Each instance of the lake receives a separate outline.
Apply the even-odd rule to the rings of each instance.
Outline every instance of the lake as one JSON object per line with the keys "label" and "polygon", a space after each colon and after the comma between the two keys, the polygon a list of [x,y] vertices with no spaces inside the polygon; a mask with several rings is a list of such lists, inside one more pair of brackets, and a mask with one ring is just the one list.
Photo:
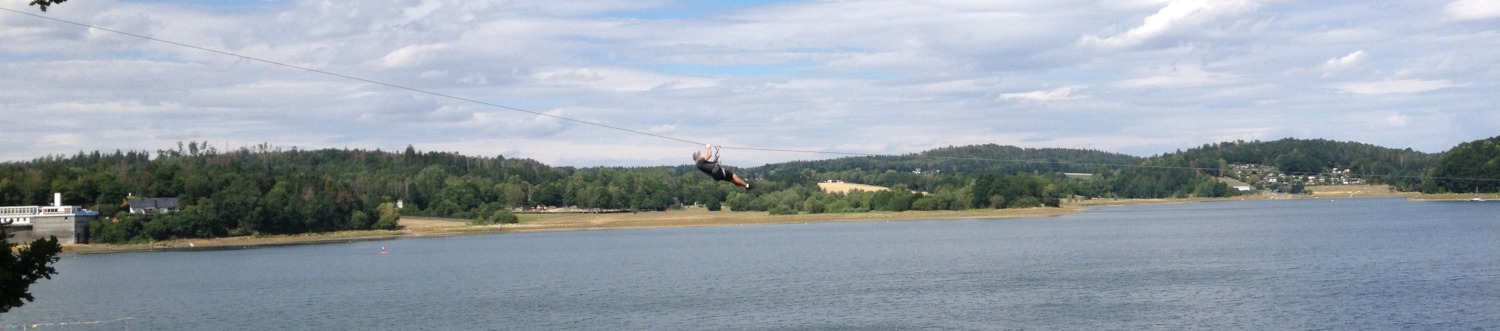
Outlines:
{"label": "lake", "polygon": [[56,265],[60,273],[31,287],[37,300],[0,316],[0,327],[37,324],[56,329],[246,330],[279,329],[483,330],[494,329],[737,329],[1419,329],[1500,329],[1500,203],[1456,202],[1410,202],[1400,199],[1242,201],[1105,207],[1063,217],[1031,219],[866,222],[530,233],[209,251],[64,256]]}

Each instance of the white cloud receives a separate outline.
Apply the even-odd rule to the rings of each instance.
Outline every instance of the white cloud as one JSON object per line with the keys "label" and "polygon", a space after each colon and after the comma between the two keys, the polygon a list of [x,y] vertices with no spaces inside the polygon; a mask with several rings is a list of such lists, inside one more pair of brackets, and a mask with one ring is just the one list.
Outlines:
{"label": "white cloud", "polygon": [[1321,66],[1325,76],[1331,75],[1332,73],[1360,66],[1369,58],[1368,54],[1363,50],[1358,50],[1342,57],[1330,59]]}
{"label": "white cloud", "polygon": [[1211,140],[1217,142],[1268,140],[1278,138],[1273,136],[1275,129],[1271,127],[1236,127],[1220,129],[1213,135]]}
{"label": "white cloud", "polygon": [[490,83],[487,76],[483,74],[477,73],[471,73],[457,80],[458,83],[478,85],[486,85]]}
{"label": "white cloud", "polygon": [[409,45],[393,51],[382,57],[381,66],[385,68],[397,68],[417,66],[422,64],[433,58],[439,53],[450,48],[449,44],[443,43],[431,44]]}
{"label": "white cloud", "polygon": [[[1036,147],[1085,147],[1150,155],[1223,139],[1366,138],[1372,144],[1440,151],[1465,140],[1492,136],[1497,117],[1471,116],[1493,108],[1500,57],[1500,36],[1486,18],[1494,2],[1443,0],[1450,6],[1370,6],[1367,1],[1335,0],[1299,3],[1253,0],[782,1],[737,3],[598,0],[539,2],[469,2],[448,0],[270,1],[225,8],[219,1],[183,6],[173,3],[105,0],[86,6],[60,6],[48,16],[470,99],[679,138],[750,147],[827,149],[852,152],[905,153],[949,145],[997,143]],[[472,155],[541,156],[573,166],[683,162],[680,142],[490,107],[20,16],[0,14],[0,118],[40,118],[21,129],[0,131],[0,162],[94,149],[158,149],[182,139],[275,144],[282,147],[455,148]],[[816,155],[740,152],[735,165],[821,157]],[[1442,135],[1420,130],[1442,116],[1461,117],[1470,129]],[[1348,119],[1344,128],[1302,119],[1314,113],[1320,118]],[[1414,110],[1436,113],[1387,118],[1391,109]],[[576,150],[609,152],[585,160]],[[1405,123],[1407,130],[1367,133]],[[65,137],[48,135],[87,129],[89,133]],[[1336,80],[1317,80],[1318,73],[1343,76]]]}
{"label": "white cloud", "polygon": [[1149,76],[1124,80],[1112,85],[1124,88],[1185,88],[1221,85],[1230,83],[1235,77],[1230,74],[1220,72],[1206,71],[1202,67],[1192,66],[1184,66],[1180,67],[1173,67],[1153,73]]}
{"label": "white cloud", "polygon": [[996,78],[987,77],[983,78],[979,78],[947,80],[918,84],[913,86],[923,92],[937,94],[981,93],[991,91],[995,89],[995,85],[998,85],[1000,80]]}
{"label": "white cloud", "polygon": [[661,134],[673,132],[677,130],[677,124],[663,124],[659,125],[653,126],[647,129],[646,132]]}
{"label": "white cloud", "polygon": [[73,147],[82,146],[85,140],[82,135],[74,133],[58,133],[54,134],[42,135],[39,140],[42,143],[49,145]]}
{"label": "white cloud", "polygon": [[1043,101],[1054,101],[1084,98],[1084,96],[1073,95],[1073,92],[1082,89],[1082,87],[1076,86],[1070,86],[1066,87],[1061,87],[1049,90],[1041,90],[1025,92],[1007,93],[1000,94],[1000,99],[1005,100],[1020,100]]}
{"label": "white cloud", "polygon": [[1443,12],[1449,19],[1461,21],[1500,18],[1500,0],[1458,0],[1448,4],[1443,8]]}
{"label": "white cloud", "polygon": [[1140,25],[1113,36],[1101,37],[1094,35],[1085,35],[1076,42],[1080,46],[1112,48],[1132,47],[1173,32],[1193,29],[1205,24],[1219,20],[1225,17],[1255,10],[1259,5],[1250,1],[1236,0],[1219,1],[1211,0],[1177,0],[1171,2],[1154,14],[1146,17]]}
{"label": "white cloud", "polygon": [[562,109],[554,109],[539,113],[545,115],[529,115],[511,111],[486,111],[473,113],[471,120],[442,123],[432,123],[431,128],[441,130],[461,128],[477,130],[479,132],[485,132],[484,136],[489,137],[523,138],[534,139],[549,137],[559,132],[569,129],[572,122],[566,122],[556,117],[572,118],[576,115]]}
{"label": "white cloud", "polygon": [[1372,95],[1377,94],[1410,94],[1421,93],[1456,86],[1458,85],[1446,80],[1400,79],[1402,80],[1388,80],[1339,84],[1332,86],[1338,90],[1347,93]]}
{"label": "white cloud", "polygon": [[1294,37],[1300,44],[1312,46],[1325,45],[1360,44],[1366,45],[1378,42],[1382,40],[1388,40],[1392,37],[1384,31],[1369,27],[1345,27],[1304,33],[1300,33]]}
{"label": "white cloud", "polygon": [[618,91],[646,91],[656,89],[680,89],[718,86],[717,80],[683,75],[665,74],[647,71],[615,67],[587,67],[583,68],[561,68],[539,71],[532,76],[540,83]]}
{"label": "white cloud", "polygon": [[1403,128],[1408,126],[1412,122],[1409,116],[1398,114],[1392,115],[1385,118],[1384,121],[1387,126],[1393,128]]}

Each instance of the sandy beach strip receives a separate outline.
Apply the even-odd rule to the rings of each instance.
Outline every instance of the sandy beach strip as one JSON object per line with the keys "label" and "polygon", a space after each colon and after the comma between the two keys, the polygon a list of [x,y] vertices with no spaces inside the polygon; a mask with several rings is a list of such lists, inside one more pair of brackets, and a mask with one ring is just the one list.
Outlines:
{"label": "sandy beach strip", "polygon": [[958,211],[924,211],[771,215],[765,212],[708,211],[700,208],[659,212],[592,214],[520,214],[521,222],[517,224],[478,226],[467,225],[466,220],[417,217],[403,217],[400,222],[402,228],[398,230],[376,230],[290,235],[246,236],[205,239],[180,239],[134,244],[71,244],[63,246],[65,254],[82,254],[165,251],[233,249],[268,246],[311,244],[484,234],[509,232],[559,231],[702,226],[724,226],[856,221],[1030,218],[1059,216],[1079,212],[1082,208],[1074,207],[1059,208],[993,209]]}

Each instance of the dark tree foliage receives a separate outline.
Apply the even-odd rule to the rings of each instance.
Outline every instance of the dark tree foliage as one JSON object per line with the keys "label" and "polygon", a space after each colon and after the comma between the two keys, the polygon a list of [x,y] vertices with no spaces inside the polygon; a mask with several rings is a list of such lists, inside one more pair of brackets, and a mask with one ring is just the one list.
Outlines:
{"label": "dark tree foliage", "polygon": [[33,5],[38,7],[40,11],[45,12],[49,6],[62,3],[68,0],[32,0],[29,5]]}
{"label": "dark tree foliage", "polygon": [[59,260],[57,256],[61,251],[61,247],[55,237],[38,239],[23,247],[17,249],[15,244],[9,241],[10,236],[7,232],[8,227],[0,225],[0,245],[5,251],[0,254],[0,313],[7,312],[11,309],[23,306],[27,302],[36,300],[29,292],[29,287],[37,281],[44,278],[49,279],[58,272],[51,265]]}
{"label": "dark tree foliage", "polygon": [[1007,208],[1025,208],[1045,206],[1059,207],[1060,193],[1049,179],[1029,174],[1011,175],[985,174],[977,177],[972,189],[972,205],[976,206],[1000,209]]}
{"label": "dark tree foliage", "polygon": [[1463,143],[1447,151],[1432,169],[1430,176],[1423,184],[1422,191],[1429,193],[1460,193],[1481,192],[1490,193],[1500,191],[1500,136]]}

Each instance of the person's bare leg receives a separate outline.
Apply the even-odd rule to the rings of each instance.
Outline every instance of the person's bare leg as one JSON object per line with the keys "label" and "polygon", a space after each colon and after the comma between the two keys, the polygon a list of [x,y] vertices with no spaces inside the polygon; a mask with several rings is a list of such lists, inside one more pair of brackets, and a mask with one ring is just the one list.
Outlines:
{"label": "person's bare leg", "polygon": [[731,182],[738,186],[742,188],[745,188],[748,184],[741,178],[736,174],[735,174],[730,177]]}

